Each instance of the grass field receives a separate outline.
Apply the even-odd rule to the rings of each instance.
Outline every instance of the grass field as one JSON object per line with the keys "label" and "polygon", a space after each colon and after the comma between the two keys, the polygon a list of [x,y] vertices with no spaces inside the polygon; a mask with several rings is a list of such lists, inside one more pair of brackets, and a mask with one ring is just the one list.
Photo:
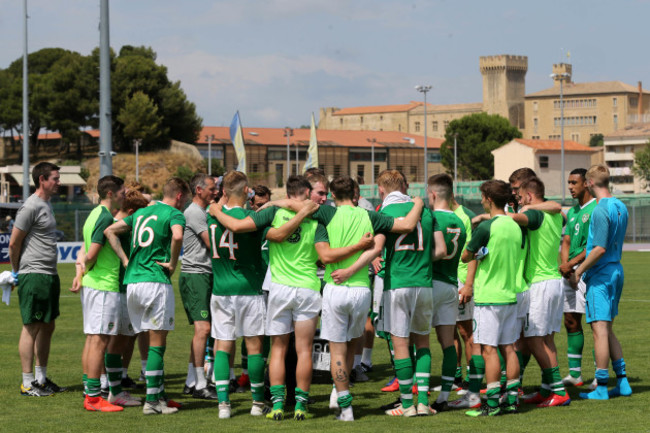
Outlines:
{"label": "grass field", "polygon": [[[144,417],[140,408],[128,408],[123,413],[107,414],[86,412],[82,407],[80,354],[84,343],[80,303],[77,296],[67,291],[74,272],[73,265],[60,265],[59,269],[62,283],[61,312],[54,337],[47,375],[60,385],[71,387],[69,392],[48,398],[23,398],[19,392],[21,374],[17,347],[21,324],[17,294],[13,292],[10,306],[0,304],[0,431],[47,431],[58,432],[133,431],[148,432],[189,431],[193,432],[214,431],[366,431],[373,432],[406,429],[410,431],[438,430],[458,432],[497,431],[543,432],[650,431],[650,418],[646,410],[650,404],[650,369],[647,330],[650,295],[647,289],[645,268],[650,262],[648,253],[625,252],[624,259],[626,281],[615,329],[622,344],[634,395],[630,398],[618,398],[606,402],[580,401],[577,389],[569,389],[574,402],[568,407],[540,409],[523,406],[520,415],[485,419],[468,418],[461,412],[447,412],[428,418],[395,419],[384,415],[377,407],[395,399],[398,395],[379,392],[391,372],[384,342],[378,339],[373,357],[375,368],[370,381],[353,387],[355,416],[357,420],[354,424],[334,422],[328,407],[331,385],[323,382],[312,387],[311,394],[317,402],[309,407],[315,418],[300,423],[289,419],[279,423],[250,417],[250,393],[233,395],[233,418],[227,421],[217,419],[217,403],[181,397],[187,366],[188,350],[192,329],[185,320],[180,298],[176,297],[177,329],[170,334],[165,358],[166,388],[171,397],[184,403],[184,408],[176,415]],[[582,375],[589,382],[594,374],[591,352],[593,346],[591,334],[587,329]],[[528,393],[539,383],[539,368],[532,360],[523,379]],[[560,356],[560,365],[563,376],[568,372],[566,357],[566,335],[563,331],[556,339]],[[432,386],[438,384],[441,354],[438,344],[432,339],[433,368]],[[139,358],[136,351],[129,375],[136,378],[139,373]],[[0,266],[0,272],[8,267]]]}

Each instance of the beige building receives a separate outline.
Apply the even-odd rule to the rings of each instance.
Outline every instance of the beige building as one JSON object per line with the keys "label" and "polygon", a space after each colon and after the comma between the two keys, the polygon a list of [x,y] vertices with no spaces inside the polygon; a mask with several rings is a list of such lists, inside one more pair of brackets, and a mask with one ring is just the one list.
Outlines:
{"label": "beige building", "polygon": [[[544,182],[546,189],[546,194],[550,196],[557,196],[562,194],[561,175],[561,144],[559,140],[543,140],[515,139],[510,142],[492,151],[494,158],[494,178],[503,180],[507,182],[511,173],[518,168],[528,167],[534,170],[540,179]],[[569,173],[576,168],[588,168],[592,165],[601,162],[601,148],[589,147],[569,140],[565,143],[565,180],[568,179]]]}
{"label": "beige building", "polygon": [[[553,65],[553,74],[558,75],[563,74],[567,75],[562,84],[564,115],[564,138],[586,145],[595,134],[608,135],[637,122],[650,121],[650,92],[642,89],[640,81],[636,87],[619,81],[576,83],[572,81],[572,68],[570,64],[561,63]],[[524,132],[524,138],[559,140],[561,135],[561,124],[560,81],[556,78],[553,87],[537,92],[525,95],[526,128]]]}
{"label": "beige building", "polygon": [[[317,135],[319,150],[319,166],[331,177],[341,175],[360,176],[370,185],[374,171],[375,179],[384,169],[397,169],[403,172],[410,182],[421,183],[424,179],[424,140],[423,136],[392,131],[317,130]],[[260,183],[273,187],[283,185],[287,178],[287,139],[283,128],[243,128],[247,161],[247,172],[252,183]],[[228,170],[237,168],[237,159],[229,134],[229,127],[204,127],[196,144],[198,150],[204,157],[208,156],[207,136],[214,136],[211,146],[212,157],[220,162],[223,167]],[[294,129],[289,139],[289,170],[292,174],[304,172],[310,135],[310,129]],[[443,140],[429,137],[427,141],[428,175],[445,172],[441,162],[440,147]]]}
{"label": "beige building", "polygon": [[614,191],[619,191],[625,193],[644,193],[650,190],[644,182],[633,174],[632,169],[634,163],[635,153],[643,149],[650,139],[650,123],[644,123],[630,126],[608,134],[604,138],[604,160],[610,171],[610,181],[613,187]]}

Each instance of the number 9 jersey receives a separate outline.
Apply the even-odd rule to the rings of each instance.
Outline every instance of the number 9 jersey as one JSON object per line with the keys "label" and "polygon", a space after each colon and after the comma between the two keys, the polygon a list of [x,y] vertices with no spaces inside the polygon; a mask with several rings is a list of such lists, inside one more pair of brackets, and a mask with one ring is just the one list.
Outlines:
{"label": "number 9 jersey", "polygon": [[262,285],[266,271],[261,255],[261,245],[263,240],[264,228],[272,221],[275,210],[271,208],[258,213],[238,207],[229,208],[224,206],[222,212],[236,219],[242,219],[251,216],[257,223],[261,214],[268,215],[267,221],[258,225],[258,231],[253,232],[236,234],[227,229],[208,213],[207,217],[208,231],[210,242],[210,254],[213,272],[213,287],[212,294],[216,296],[255,295],[262,295]]}
{"label": "number 9 jersey", "polygon": [[126,270],[124,284],[129,284],[141,282],[156,282],[166,284],[172,284],[167,271],[155,262],[168,263],[172,255],[170,250],[172,235],[171,226],[180,225],[184,230],[185,224],[185,218],[182,212],[171,206],[161,202],[157,202],[147,207],[137,210],[134,214],[124,218],[124,222],[131,227],[131,240],[130,245],[131,249],[128,266]]}

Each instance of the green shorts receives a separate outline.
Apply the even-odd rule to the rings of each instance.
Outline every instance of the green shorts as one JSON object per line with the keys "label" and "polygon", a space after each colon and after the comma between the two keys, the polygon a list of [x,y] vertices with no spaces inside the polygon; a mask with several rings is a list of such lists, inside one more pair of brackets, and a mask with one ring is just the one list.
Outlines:
{"label": "green shorts", "polygon": [[37,322],[43,322],[48,323],[55,320],[59,315],[60,280],[58,275],[54,275],[33,273],[19,274],[19,283],[18,290],[20,310],[23,322],[26,325]]}
{"label": "green shorts", "polygon": [[210,302],[212,291],[213,275],[206,273],[185,273],[181,272],[179,279],[179,289],[183,304],[185,310],[190,324],[192,324],[196,321],[210,321]]}

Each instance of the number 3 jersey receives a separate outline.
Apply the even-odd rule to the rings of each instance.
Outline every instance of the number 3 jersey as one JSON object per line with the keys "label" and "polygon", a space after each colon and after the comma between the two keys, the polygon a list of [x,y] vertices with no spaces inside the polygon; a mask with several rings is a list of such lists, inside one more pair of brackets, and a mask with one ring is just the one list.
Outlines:
{"label": "number 3 jersey", "polygon": [[266,271],[266,267],[263,263],[261,255],[261,247],[265,227],[271,224],[275,212],[272,208],[264,210],[258,213],[238,207],[229,208],[224,206],[222,212],[236,219],[242,219],[251,216],[257,224],[258,230],[254,232],[235,234],[227,229],[208,213],[207,218],[213,274],[213,285],[212,294],[218,296],[249,295],[257,295],[262,294],[262,285]]}
{"label": "number 3 jersey", "polygon": [[447,254],[442,260],[438,261],[433,264],[433,279],[455,285],[458,285],[458,266],[467,237],[466,229],[462,220],[453,212],[449,210],[439,210],[434,210],[434,215],[436,222],[443,234],[447,250]]}
{"label": "number 3 jersey", "polygon": [[[415,230],[407,234],[398,234],[390,233],[386,235],[385,252],[385,263],[384,290],[413,287],[432,287],[432,277],[431,254],[433,246],[433,232],[441,230],[436,224],[430,209],[424,209]],[[413,202],[388,204],[382,208],[380,213],[396,218],[405,217],[413,207]]]}
{"label": "number 3 jersey", "polygon": [[179,225],[184,229],[185,225],[185,218],[182,212],[171,206],[161,202],[157,202],[152,205],[138,210],[123,220],[131,229],[131,250],[128,265],[125,274],[124,284],[129,284],[141,282],[155,282],[167,284],[171,284],[169,272],[156,263],[166,263],[170,261],[171,253],[172,226]]}

